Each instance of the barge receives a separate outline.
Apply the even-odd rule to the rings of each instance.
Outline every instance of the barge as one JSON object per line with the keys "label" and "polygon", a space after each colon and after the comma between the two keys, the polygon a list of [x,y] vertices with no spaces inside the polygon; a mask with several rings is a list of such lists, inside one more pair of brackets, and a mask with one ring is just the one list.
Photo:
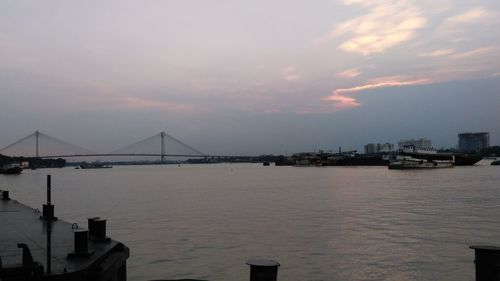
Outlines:
{"label": "barge", "polygon": [[54,206],[50,201],[50,176],[48,176],[47,203],[43,205],[43,212],[25,205],[9,197],[9,191],[3,190],[0,202],[0,280],[4,281],[19,280],[53,280],[64,281],[69,280],[126,281],[126,261],[129,256],[129,249],[125,245],[106,236],[106,219],[92,218],[88,219],[88,229],[58,219],[54,215]]}

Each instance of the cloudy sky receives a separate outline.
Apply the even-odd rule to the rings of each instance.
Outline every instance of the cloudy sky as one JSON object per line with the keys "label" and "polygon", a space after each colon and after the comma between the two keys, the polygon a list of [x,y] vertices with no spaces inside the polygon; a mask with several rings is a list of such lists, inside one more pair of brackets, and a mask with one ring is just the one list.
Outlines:
{"label": "cloudy sky", "polygon": [[18,1],[0,0],[0,147],[37,130],[96,151],[107,152],[164,130],[206,153],[249,154],[294,152],[317,149],[360,149],[368,142],[396,142],[403,138],[429,137],[437,147],[457,145],[457,133],[465,131],[490,131],[493,145],[500,142],[500,0],[330,0],[300,1],[290,0],[260,1],[219,0],[81,1]]}

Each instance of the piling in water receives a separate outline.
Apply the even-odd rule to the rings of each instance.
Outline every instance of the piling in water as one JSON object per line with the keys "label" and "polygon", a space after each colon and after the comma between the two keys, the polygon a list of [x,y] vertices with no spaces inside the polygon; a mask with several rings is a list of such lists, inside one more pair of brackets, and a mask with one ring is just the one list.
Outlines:
{"label": "piling in water", "polygon": [[500,247],[488,246],[471,246],[470,248],[475,250],[475,255],[476,281],[485,281],[500,280]]}
{"label": "piling in water", "polygon": [[250,265],[250,281],[276,281],[277,279],[278,267],[281,265],[277,261],[264,259],[251,259],[246,262],[247,265]]}
{"label": "piling in water", "polygon": [[6,201],[10,200],[9,193],[9,191],[7,190],[2,190],[2,200]]}

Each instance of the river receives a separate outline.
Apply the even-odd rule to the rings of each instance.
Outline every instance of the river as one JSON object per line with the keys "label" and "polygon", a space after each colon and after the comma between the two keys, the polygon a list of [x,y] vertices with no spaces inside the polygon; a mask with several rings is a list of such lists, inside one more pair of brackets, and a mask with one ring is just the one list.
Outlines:
{"label": "river", "polygon": [[479,244],[500,245],[500,166],[476,166],[417,171],[389,170],[385,167],[266,167],[255,164],[214,164],[212,165],[116,166],[111,169],[77,170],[73,168],[29,170],[18,176],[0,175],[0,188],[8,188],[13,198],[38,209],[45,200],[45,174],[52,174],[52,199],[57,217],[86,227],[86,217],[98,216],[108,219],[107,235],[127,245],[132,252],[128,262],[128,280],[138,280],[192,278],[215,280],[248,280],[249,270],[245,262],[250,257],[270,258],[281,262],[278,280],[440,280],[474,280],[474,254],[468,245]]}

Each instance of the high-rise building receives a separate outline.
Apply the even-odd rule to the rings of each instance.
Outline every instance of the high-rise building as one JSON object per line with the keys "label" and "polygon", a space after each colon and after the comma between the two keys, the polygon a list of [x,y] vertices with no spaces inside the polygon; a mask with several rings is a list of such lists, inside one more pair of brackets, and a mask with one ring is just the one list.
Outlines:
{"label": "high-rise building", "polygon": [[432,148],[432,141],[428,139],[424,138],[420,138],[418,139],[414,139],[402,140],[399,142],[398,143],[398,149],[402,149],[406,146],[413,146],[417,148],[421,148],[430,149]]}
{"label": "high-rise building", "polygon": [[364,150],[365,154],[371,154],[375,153],[375,144],[371,143],[370,144],[366,144],[364,147]]}
{"label": "high-rise building", "polygon": [[377,144],[379,145],[378,148],[378,152],[390,152],[394,151],[394,144],[389,143],[385,143],[383,144]]}
{"label": "high-rise building", "polygon": [[490,146],[489,141],[489,133],[487,132],[481,132],[477,133],[462,133],[458,134],[458,147],[460,151],[469,152],[477,152],[477,153],[484,149],[489,147]]}
{"label": "high-rise building", "polygon": [[394,145],[389,143],[379,144],[381,143],[373,144],[375,143],[371,143],[364,146],[365,154],[371,154],[376,153],[389,152],[394,151]]}

